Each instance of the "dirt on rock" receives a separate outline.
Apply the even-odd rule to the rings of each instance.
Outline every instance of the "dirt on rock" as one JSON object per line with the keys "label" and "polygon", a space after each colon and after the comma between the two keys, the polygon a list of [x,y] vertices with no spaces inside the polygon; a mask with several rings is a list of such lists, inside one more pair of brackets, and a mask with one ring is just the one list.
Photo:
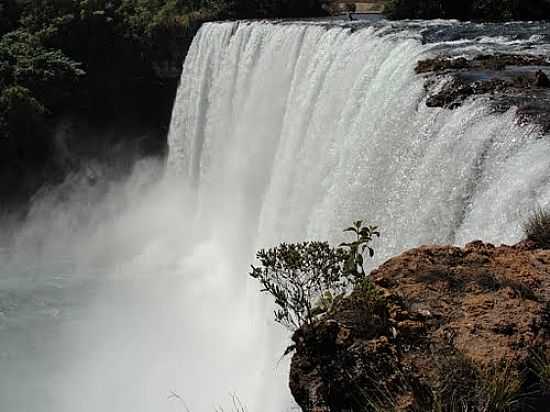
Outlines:
{"label": "dirt on rock", "polygon": [[445,246],[428,246],[414,249],[388,261],[371,274],[375,289],[357,289],[315,324],[298,329],[293,338],[296,350],[291,363],[290,386],[295,399],[304,411],[324,412],[355,411],[524,411],[547,411],[549,403],[548,382],[543,370],[550,371],[550,251],[537,249],[533,243],[527,241],[515,246],[496,246],[479,242],[470,243],[464,248]]}

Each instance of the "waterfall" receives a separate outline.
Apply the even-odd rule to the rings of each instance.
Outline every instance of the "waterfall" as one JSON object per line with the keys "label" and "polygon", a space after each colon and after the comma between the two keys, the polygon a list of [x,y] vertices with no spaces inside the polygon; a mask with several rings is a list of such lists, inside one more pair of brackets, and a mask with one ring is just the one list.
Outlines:
{"label": "waterfall", "polygon": [[[335,243],[343,239],[341,230],[360,217],[381,227],[382,237],[375,245],[378,263],[408,248],[428,243],[462,244],[479,238],[496,243],[518,241],[521,236],[521,222],[533,207],[550,202],[550,145],[533,126],[518,126],[514,111],[494,115],[484,101],[472,101],[453,111],[425,107],[425,79],[413,72],[417,61],[446,46],[442,43],[422,44],[416,30],[389,30],[385,25],[360,28],[318,24],[228,22],[203,25],[190,50],[184,68],[173,112],[170,139],[169,171],[180,185],[193,193],[195,223],[206,236],[221,240],[224,250],[231,250],[232,264],[243,269],[226,272],[236,284],[247,284],[243,277],[245,264],[251,260],[255,249],[287,241],[327,239]],[[277,384],[258,394],[253,402],[262,410],[283,411],[286,395],[267,401],[266,393],[276,392]],[[248,283],[248,301],[258,290]],[[255,333],[269,333],[261,328]]]}
{"label": "waterfall", "polygon": [[550,202],[548,145],[534,126],[517,126],[514,109],[505,114],[493,115],[484,101],[470,102],[455,111],[425,107],[425,80],[414,72],[415,64],[442,44],[422,44],[414,31],[389,31],[386,26],[360,29],[319,24],[276,24],[267,22],[206,24],[199,32],[186,60],[174,109],[170,136],[169,168],[196,189],[197,214],[216,227],[219,220],[235,222],[236,235],[247,234],[255,247],[272,245],[283,240],[321,239],[340,240],[342,228],[360,217],[380,226],[383,235],[377,246],[379,259],[387,258],[405,249],[426,243],[462,243],[479,238],[494,242],[515,242],[521,237],[520,222],[534,206]]}
{"label": "waterfall", "polygon": [[[522,221],[532,208],[550,204],[550,144],[535,125],[518,125],[514,109],[496,115],[483,99],[469,101],[455,110],[426,108],[426,79],[414,73],[416,62],[446,48],[456,56],[479,51],[483,48],[516,47],[522,41],[485,37],[483,42],[462,41],[443,34],[461,22],[348,24],[329,22],[263,22],[206,23],[196,36],[185,62],[173,111],[169,137],[170,151],[165,172],[159,179],[158,165],[140,163],[128,181],[78,185],[38,197],[24,226],[16,231],[13,247],[0,245],[0,399],[1,411],[96,412],[213,411],[222,406],[227,411],[236,397],[252,412],[280,412],[293,408],[287,384],[289,358],[280,358],[290,340],[289,333],[273,323],[271,301],[259,293],[259,285],[247,276],[255,250],[285,241],[326,240],[336,243],[345,238],[342,229],[361,217],[379,226],[383,236],[375,244],[375,265],[405,249],[428,243],[463,243],[477,239],[499,243],[520,240]],[[422,34],[430,24],[439,25],[431,30],[432,41],[424,41]]]}

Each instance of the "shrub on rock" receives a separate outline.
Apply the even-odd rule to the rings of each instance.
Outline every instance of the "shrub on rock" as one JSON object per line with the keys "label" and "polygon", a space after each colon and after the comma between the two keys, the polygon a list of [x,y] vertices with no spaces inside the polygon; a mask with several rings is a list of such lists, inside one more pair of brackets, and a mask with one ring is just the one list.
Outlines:
{"label": "shrub on rock", "polygon": [[550,210],[540,208],[530,214],[525,224],[524,222],[523,228],[526,238],[535,243],[539,247],[545,249],[550,249]]}
{"label": "shrub on rock", "polygon": [[292,244],[283,243],[276,247],[268,250],[260,250],[256,255],[262,266],[253,267],[249,275],[262,283],[262,291],[272,295],[278,308],[275,312],[275,321],[294,331],[304,325],[312,324],[319,315],[328,311],[334,303],[342,298],[348,290],[359,284],[361,288],[368,288],[363,267],[365,253],[370,257],[374,256],[374,250],[369,245],[373,238],[380,235],[375,226],[363,226],[363,221],[356,221],[353,226],[344,231],[355,233],[355,240],[343,243],[335,249],[326,242],[307,242]]}

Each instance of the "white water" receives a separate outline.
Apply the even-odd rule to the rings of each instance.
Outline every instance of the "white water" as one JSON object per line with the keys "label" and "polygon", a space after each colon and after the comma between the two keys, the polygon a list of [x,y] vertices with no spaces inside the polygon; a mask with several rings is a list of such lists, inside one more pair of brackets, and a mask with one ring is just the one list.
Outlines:
{"label": "white water", "polygon": [[492,116],[483,102],[470,103],[455,111],[429,109],[421,102],[425,96],[422,78],[414,74],[415,62],[439,45],[422,46],[412,32],[383,35],[385,30],[370,28],[353,32],[348,28],[305,25],[242,24],[207,24],[200,32],[188,56],[174,111],[170,142],[170,168],[180,171],[181,179],[198,187],[197,209],[206,222],[229,219],[257,237],[254,245],[268,246],[282,240],[297,240],[306,238],[335,239],[351,220],[364,216],[381,227],[384,235],[378,248],[381,259],[422,243],[462,243],[480,237],[493,242],[513,242],[520,238],[519,222],[536,204],[545,205],[550,199],[547,175],[550,145],[539,137],[533,126],[517,127],[513,112]]}
{"label": "white water", "polygon": [[246,276],[255,249],[284,241],[311,239],[341,240],[341,230],[354,219],[365,217],[380,226],[384,236],[376,246],[379,261],[419,243],[463,243],[478,238],[499,243],[519,240],[519,224],[532,207],[550,204],[550,144],[531,126],[516,126],[513,112],[493,116],[482,101],[471,102],[454,111],[425,108],[423,79],[414,75],[415,62],[443,45],[421,45],[417,33],[370,28],[360,30],[315,24],[223,23],[204,25],[190,49],[174,108],[167,176],[158,182],[151,174],[158,167],[140,163],[129,182],[110,183],[100,189],[83,187],[59,198],[56,193],[37,200],[31,216],[0,257],[0,410],[8,412],[69,412],[212,411],[219,405],[230,411],[231,394],[237,394],[250,411],[284,412],[291,404],[286,384],[287,360],[278,362],[288,340],[286,332],[272,325],[269,301],[257,293],[258,286]]}

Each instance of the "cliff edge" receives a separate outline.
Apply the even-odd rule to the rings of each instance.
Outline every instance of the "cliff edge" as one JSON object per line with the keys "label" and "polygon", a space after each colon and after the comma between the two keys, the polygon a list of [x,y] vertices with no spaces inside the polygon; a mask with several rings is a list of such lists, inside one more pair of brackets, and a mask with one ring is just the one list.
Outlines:
{"label": "cliff edge", "polygon": [[357,289],[317,322],[296,331],[293,337],[296,350],[291,363],[290,387],[295,399],[304,411],[324,412],[354,411],[547,411],[549,402],[550,358],[550,250],[537,249],[532,242],[526,241],[514,246],[496,246],[477,241],[462,248],[447,246],[426,246],[408,251],[388,261],[371,274],[375,287]]}

